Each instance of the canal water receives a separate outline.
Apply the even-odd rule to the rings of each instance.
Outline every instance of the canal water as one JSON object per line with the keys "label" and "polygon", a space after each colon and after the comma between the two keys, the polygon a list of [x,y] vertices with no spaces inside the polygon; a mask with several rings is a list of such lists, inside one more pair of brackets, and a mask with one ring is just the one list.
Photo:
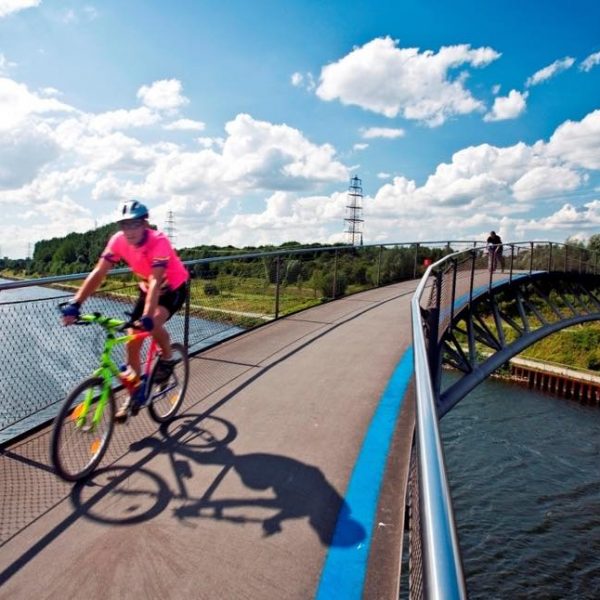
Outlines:
{"label": "canal water", "polygon": [[469,597],[485,599],[595,599],[600,598],[600,408],[528,390],[505,381],[487,380],[450,411],[441,421],[441,430]]}

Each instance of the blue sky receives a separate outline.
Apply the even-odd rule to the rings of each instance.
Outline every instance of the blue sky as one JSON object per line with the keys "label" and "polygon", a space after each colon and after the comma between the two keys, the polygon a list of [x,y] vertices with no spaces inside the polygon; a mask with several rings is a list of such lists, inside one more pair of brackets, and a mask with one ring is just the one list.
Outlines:
{"label": "blue sky", "polygon": [[543,2],[339,1],[116,1],[0,0],[0,211],[0,254],[23,257],[35,241],[109,222],[119,201],[133,196],[149,204],[152,221],[163,228],[169,211],[174,213],[178,247],[205,243],[248,245],[286,242],[344,242],[348,181],[355,174],[363,180],[364,243],[483,237],[493,228],[506,240],[586,238],[600,229],[600,6],[596,1]]}

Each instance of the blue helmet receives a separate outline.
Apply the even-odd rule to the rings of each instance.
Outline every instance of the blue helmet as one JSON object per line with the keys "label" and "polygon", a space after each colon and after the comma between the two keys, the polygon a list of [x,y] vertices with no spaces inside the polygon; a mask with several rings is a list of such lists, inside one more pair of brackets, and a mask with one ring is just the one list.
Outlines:
{"label": "blue helmet", "polygon": [[117,214],[116,222],[127,220],[148,218],[149,214],[146,206],[137,200],[130,200],[122,203],[119,208]]}

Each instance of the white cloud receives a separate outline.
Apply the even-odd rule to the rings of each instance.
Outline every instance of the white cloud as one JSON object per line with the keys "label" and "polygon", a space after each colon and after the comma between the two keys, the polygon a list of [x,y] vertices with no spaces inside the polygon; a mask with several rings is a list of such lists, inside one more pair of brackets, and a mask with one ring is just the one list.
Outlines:
{"label": "white cloud", "polygon": [[541,166],[530,169],[512,185],[513,196],[519,201],[527,201],[546,196],[552,196],[577,189],[581,183],[581,176],[576,172],[562,166]]}
{"label": "white cloud", "polygon": [[151,125],[156,123],[160,120],[160,116],[156,113],[151,111],[148,107],[144,106],[131,110],[121,109],[89,116],[85,118],[90,129],[97,132],[108,133],[112,131],[136,127],[142,127]]}
{"label": "white cloud", "polygon": [[565,58],[557,60],[551,64],[535,72],[532,76],[528,78],[525,85],[528,87],[537,85],[572,67],[575,61],[575,59],[571,57],[565,57]]}
{"label": "white cloud", "polygon": [[47,97],[57,97],[61,95],[62,95],[60,91],[55,88],[51,87],[46,87],[41,89],[40,88],[39,92],[42,96]]}
{"label": "white cloud", "polygon": [[290,81],[294,87],[304,87],[309,91],[314,90],[316,86],[313,74],[309,72],[305,74],[305,75],[299,72],[296,72],[292,74]]}
{"label": "white cloud", "polygon": [[168,130],[189,131],[203,131],[205,128],[205,123],[198,121],[190,119],[184,118],[185,119],[180,119],[168,124],[164,125],[164,129]]}
{"label": "white cloud", "polygon": [[[230,243],[247,244],[250,239],[254,245],[280,243],[292,240],[307,242],[318,240],[329,240],[330,236],[327,225],[333,221],[342,225],[347,201],[346,194],[337,192],[329,196],[311,196],[298,198],[294,193],[278,191],[265,200],[265,209],[262,213],[237,214],[226,225],[227,234],[222,236],[218,243]],[[234,242],[226,242],[234,238]]]}
{"label": "white cloud", "polygon": [[462,45],[442,47],[437,54],[429,50],[422,52],[417,48],[399,48],[393,39],[387,37],[377,38],[354,50],[338,61],[323,67],[316,93],[321,99],[329,101],[338,99],[344,104],[357,106],[391,118],[400,114],[407,119],[422,121],[431,126],[440,125],[452,116],[465,114],[482,109],[482,103],[474,98],[464,85],[465,74],[450,79],[450,71],[464,65],[482,67],[499,58],[500,54],[491,48],[472,49],[469,45]]}
{"label": "white cloud", "polygon": [[17,189],[33,180],[43,166],[58,156],[60,150],[54,139],[50,128],[42,124],[36,124],[31,122],[4,132],[0,137],[0,190]]}
{"label": "white cloud", "polygon": [[591,54],[583,60],[579,66],[580,70],[587,72],[591,70],[596,65],[600,64],[600,51],[595,53]]}
{"label": "white cloud", "polygon": [[20,11],[27,8],[36,7],[41,3],[41,0],[0,0],[0,18],[6,17],[8,15],[12,13]]}
{"label": "white cloud", "polygon": [[405,136],[405,129],[395,128],[373,127],[361,130],[361,134],[363,138],[367,139],[376,138],[382,138],[393,139]]}
{"label": "white cloud", "polygon": [[[149,204],[153,220],[161,227],[168,210],[176,211],[179,244],[217,243],[256,244],[296,240],[303,242],[342,240],[347,182],[354,169],[342,163],[333,145],[313,143],[298,128],[258,120],[247,114],[238,115],[226,124],[223,138],[199,138],[193,127],[187,143],[161,142],[162,128],[179,122],[200,123],[168,114],[183,96],[179,86],[169,100],[145,102],[152,96],[139,95],[144,105],[89,114],[57,100],[58,90],[33,93],[25,86],[5,77],[0,80],[0,205],[19,206],[18,214],[0,221],[0,237],[5,252],[18,256],[22,239],[34,240],[93,227],[93,215],[101,222],[121,197],[140,197]],[[592,231],[585,218],[597,228],[600,200],[590,201],[591,188],[597,183],[587,171],[600,171],[600,109],[575,122],[566,120],[547,141],[502,147],[485,144],[464,148],[436,167],[423,182],[379,172],[372,197],[364,196],[365,242],[465,237],[494,229],[506,236],[559,236],[560,241],[575,231]],[[72,221],[58,221],[58,214],[73,215]],[[550,226],[561,220],[572,225]],[[142,126],[144,137],[135,137]],[[149,94],[156,83],[145,87]]]}
{"label": "white cloud", "polygon": [[600,108],[588,114],[580,121],[566,121],[556,129],[548,144],[547,153],[577,167],[596,170],[600,169]]}
{"label": "white cloud", "polygon": [[559,210],[549,216],[536,219],[523,220],[516,225],[516,229],[522,235],[526,235],[536,231],[552,231],[561,230],[566,233],[573,231],[574,227],[586,230],[597,230],[600,225],[600,200],[594,200],[585,204],[580,209],[569,203],[564,204]]}
{"label": "white cloud", "polygon": [[514,89],[509,92],[508,96],[495,98],[492,110],[484,116],[484,121],[496,121],[514,119],[521,115],[526,108],[526,100],[529,92],[521,93]]}
{"label": "white cloud", "polygon": [[31,117],[47,115],[53,113],[63,113],[74,112],[74,108],[51,98],[43,98],[29,91],[26,86],[8,78],[0,77],[0,132],[19,126],[26,120]]}
{"label": "white cloud", "polygon": [[182,95],[182,86],[181,81],[174,79],[162,80],[153,82],[150,86],[145,85],[140,88],[137,93],[137,97],[149,108],[159,110],[176,110],[189,103],[188,99]]}
{"label": "white cloud", "polygon": [[237,179],[248,178],[260,187],[267,189],[276,189],[280,186],[304,187],[309,181],[312,186],[317,182],[346,180],[348,176],[348,169],[335,159],[335,149],[330,144],[314,145],[305,138],[300,131],[285,125],[275,125],[268,122],[255,120],[249,115],[241,114],[227,124],[225,128],[228,135],[223,148],[223,157],[228,162],[228,175]]}
{"label": "white cloud", "polygon": [[357,143],[353,145],[353,150],[360,151],[367,149],[369,146],[369,144],[365,143]]}

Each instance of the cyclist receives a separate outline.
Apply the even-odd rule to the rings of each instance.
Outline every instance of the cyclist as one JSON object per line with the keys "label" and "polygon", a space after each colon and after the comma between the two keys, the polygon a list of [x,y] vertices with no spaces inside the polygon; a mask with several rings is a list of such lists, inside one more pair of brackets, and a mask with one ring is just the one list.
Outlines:
{"label": "cyclist", "polygon": [[491,231],[486,241],[489,257],[489,268],[490,272],[496,271],[498,260],[501,264],[502,272],[504,272],[504,262],[502,254],[502,241],[495,231]]}
{"label": "cyclist", "polygon": [[[139,295],[131,316],[136,327],[150,332],[161,349],[161,356],[156,368],[154,382],[163,384],[172,374],[175,363],[171,356],[170,337],[164,326],[165,322],[184,304],[189,273],[177,255],[166,235],[149,227],[148,220],[149,215],[147,207],[135,199],[121,203],[115,220],[121,229],[110,238],[97,264],[71,300],[62,309],[64,325],[70,325],[78,319],[82,303],[98,289],[110,269],[123,259],[139,278]],[[139,380],[141,372],[140,350],[142,341],[134,339],[127,344],[127,360]],[[115,415],[116,421],[125,422],[130,413],[136,414],[138,407],[135,392],[125,400]]]}

